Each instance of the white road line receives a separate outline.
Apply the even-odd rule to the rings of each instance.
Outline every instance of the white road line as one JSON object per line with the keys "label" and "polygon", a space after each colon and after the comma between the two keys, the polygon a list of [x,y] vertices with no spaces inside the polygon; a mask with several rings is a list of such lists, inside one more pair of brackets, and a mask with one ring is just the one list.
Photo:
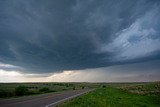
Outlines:
{"label": "white road line", "polygon": [[88,92],[93,91],[91,90],[78,94],[65,98],[56,102],[46,105],[45,107],[51,107],[49,106],[55,107],[53,106],[57,104],[65,101],[79,96]]}

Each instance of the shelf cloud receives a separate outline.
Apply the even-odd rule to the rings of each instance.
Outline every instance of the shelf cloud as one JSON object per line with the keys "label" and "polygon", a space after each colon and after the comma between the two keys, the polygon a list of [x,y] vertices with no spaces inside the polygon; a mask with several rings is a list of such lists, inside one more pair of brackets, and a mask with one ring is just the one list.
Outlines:
{"label": "shelf cloud", "polygon": [[[147,61],[160,60],[160,0],[136,0],[132,1],[124,0],[119,1],[117,0],[84,0],[86,1],[78,0],[71,0],[69,1],[63,0],[2,0],[0,2],[0,69],[10,71],[10,69],[20,71],[24,73],[48,73],[61,72],[69,70],[79,70],[90,69],[120,65],[143,62]],[[151,66],[155,64],[151,62]]]}

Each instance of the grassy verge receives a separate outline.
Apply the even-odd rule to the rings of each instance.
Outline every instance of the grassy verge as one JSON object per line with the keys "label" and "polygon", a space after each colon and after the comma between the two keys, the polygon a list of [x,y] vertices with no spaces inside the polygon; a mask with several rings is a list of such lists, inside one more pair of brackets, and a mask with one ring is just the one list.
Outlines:
{"label": "grassy verge", "polygon": [[15,98],[25,96],[35,95],[47,93],[60,92],[66,91],[69,90],[80,90],[78,89],[97,87],[99,86],[99,84],[83,83],[0,83],[0,99]]}
{"label": "grassy verge", "polygon": [[58,106],[61,107],[160,107],[160,96],[156,95],[152,96],[138,94],[132,93],[119,89],[111,87],[108,87],[104,88],[100,88],[90,93],[74,99],[70,101],[64,103],[64,104]]}

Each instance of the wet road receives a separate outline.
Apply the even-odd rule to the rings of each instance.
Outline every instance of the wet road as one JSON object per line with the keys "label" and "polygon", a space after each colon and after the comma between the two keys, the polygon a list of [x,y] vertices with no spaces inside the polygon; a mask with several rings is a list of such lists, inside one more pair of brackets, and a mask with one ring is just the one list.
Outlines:
{"label": "wet road", "polygon": [[25,97],[19,98],[10,99],[0,100],[0,107],[52,107],[64,101],[72,98],[75,97],[79,96],[92,90],[94,89],[84,89],[82,90],[74,90],[58,93],[53,93],[40,95],[32,96]]}

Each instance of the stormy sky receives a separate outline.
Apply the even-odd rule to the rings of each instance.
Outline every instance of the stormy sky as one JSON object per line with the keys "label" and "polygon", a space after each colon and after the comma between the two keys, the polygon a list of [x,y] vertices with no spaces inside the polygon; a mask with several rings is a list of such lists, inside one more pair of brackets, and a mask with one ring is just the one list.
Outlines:
{"label": "stormy sky", "polygon": [[[81,72],[81,74],[76,74],[75,78],[68,81],[82,81],[77,78],[83,75],[100,75],[96,78],[85,77],[87,78],[83,81],[109,81],[115,78],[113,81],[118,81],[118,79],[124,81],[133,81],[138,78],[149,76],[148,80],[157,80],[160,76],[160,0],[1,0],[0,3],[0,77],[7,76],[10,74],[18,75],[22,75],[26,78],[32,77],[36,78],[43,77],[50,77],[56,78],[55,75],[68,75],[67,77],[71,78],[69,75],[77,73]],[[131,74],[134,79],[124,79],[130,77]],[[8,77],[2,79],[1,82],[6,81]],[[111,74],[112,74],[111,78],[106,78]],[[124,78],[124,73],[127,76]],[[102,80],[99,79],[105,76]],[[119,77],[121,73],[122,77]]]}

